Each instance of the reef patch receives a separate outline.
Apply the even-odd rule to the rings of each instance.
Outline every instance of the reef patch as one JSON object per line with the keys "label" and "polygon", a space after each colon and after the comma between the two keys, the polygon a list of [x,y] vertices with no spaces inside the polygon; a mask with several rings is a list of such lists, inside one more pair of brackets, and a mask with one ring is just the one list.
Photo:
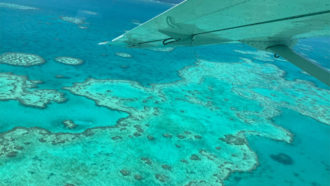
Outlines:
{"label": "reef patch", "polygon": [[45,61],[42,57],[41,57],[37,55],[25,53],[17,53],[7,52],[9,53],[4,53],[0,55],[0,63],[5,64],[16,66],[29,66],[40,65],[46,62]]}
{"label": "reef patch", "polygon": [[31,106],[41,108],[45,108],[48,103],[52,102],[56,102],[60,103],[65,101],[64,95],[61,93],[55,90],[40,89],[36,89],[37,84],[41,82],[35,81],[31,81],[26,78],[27,77],[15,75],[7,73],[0,73],[0,100],[16,100],[23,104],[27,106]]}
{"label": "reef patch", "polygon": [[115,55],[120,57],[127,58],[132,58],[132,55],[128,53],[120,52],[116,52]]}
{"label": "reef patch", "polygon": [[83,64],[83,60],[81,59],[70,57],[56,57],[55,60],[57,62],[68,65],[79,65]]}
{"label": "reef patch", "polygon": [[81,12],[85,14],[94,16],[98,15],[98,13],[93,11],[87,10],[82,10]]}
{"label": "reef patch", "polygon": [[78,25],[85,24],[85,22],[83,18],[74,17],[66,16],[60,16],[60,19],[66,22],[72,23]]}
{"label": "reef patch", "polygon": [[73,122],[75,121],[70,120],[66,120],[62,122],[65,127],[69,129],[74,129],[79,126]]}
{"label": "reef patch", "polygon": [[12,3],[8,3],[0,2],[0,8],[7,8],[11,9],[24,10],[38,10],[38,8],[30,6],[21,5]]}
{"label": "reef patch", "polygon": [[292,158],[288,155],[284,153],[281,153],[277,154],[271,154],[270,156],[272,160],[273,158],[273,160],[285,165],[292,165],[294,162]]}

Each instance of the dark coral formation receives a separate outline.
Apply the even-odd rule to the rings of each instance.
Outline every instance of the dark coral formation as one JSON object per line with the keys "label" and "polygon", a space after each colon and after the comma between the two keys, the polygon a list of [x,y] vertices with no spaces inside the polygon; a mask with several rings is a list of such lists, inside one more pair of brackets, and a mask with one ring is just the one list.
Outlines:
{"label": "dark coral formation", "polygon": [[292,165],[294,162],[292,158],[288,155],[284,153],[280,153],[276,154],[271,154],[270,156],[272,160],[273,158],[273,160],[285,165]]}
{"label": "dark coral formation", "polygon": [[146,157],[142,157],[141,160],[146,164],[151,166],[152,165],[152,161],[148,158]]}
{"label": "dark coral formation", "polygon": [[162,166],[163,169],[171,171],[172,167],[171,169],[171,166],[165,164],[163,165]]}
{"label": "dark coral formation", "polygon": [[131,173],[129,170],[123,169],[119,171],[121,172],[120,173],[124,176],[129,176]]}
{"label": "dark coral formation", "polygon": [[155,140],[155,137],[154,137],[150,135],[147,136],[148,140],[152,141]]}
{"label": "dark coral formation", "polygon": [[135,180],[140,181],[144,178],[139,174],[135,174],[134,176]]}
{"label": "dark coral formation", "polygon": [[201,160],[200,157],[195,154],[192,154],[190,158],[192,160]]}
{"label": "dark coral formation", "polygon": [[161,174],[155,174],[155,178],[161,182],[165,182],[170,178],[168,176]]}
{"label": "dark coral formation", "polygon": [[228,144],[235,145],[245,145],[247,143],[245,139],[237,136],[232,135],[228,134],[230,135],[225,135],[225,138],[218,138]]}

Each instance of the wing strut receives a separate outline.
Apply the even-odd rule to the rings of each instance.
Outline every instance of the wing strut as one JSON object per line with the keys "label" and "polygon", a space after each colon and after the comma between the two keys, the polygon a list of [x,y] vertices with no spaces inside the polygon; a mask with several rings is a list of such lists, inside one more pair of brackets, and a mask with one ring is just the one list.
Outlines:
{"label": "wing strut", "polygon": [[324,83],[329,86],[330,86],[330,73],[328,70],[323,68],[309,60],[299,55],[292,50],[292,49],[285,45],[275,45],[277,46],[273,46],[266,48],[276,54],[281,56],[290,62],[308,73]]}

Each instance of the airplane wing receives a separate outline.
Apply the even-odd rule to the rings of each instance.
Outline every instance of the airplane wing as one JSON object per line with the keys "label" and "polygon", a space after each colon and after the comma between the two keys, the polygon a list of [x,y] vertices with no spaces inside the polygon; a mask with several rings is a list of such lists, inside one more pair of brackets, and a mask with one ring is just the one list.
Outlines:
{"label": "airplane wing", "polygon": [[[244,43],[262,50],[267,50],[278,54],[292,62],[304,70],[320,80],[330,86],[330,72],[316,65],[294,53],[291,49],[297,39],[322,36],[330,36],[330,4],[329,0],[239,0],[187,0],[174,7],[154,18],[116,38],[111,43],[116,44],[139,48],[148,47],[171,46],[193,46],[211,44],[228,43],[237,42]],[[312,64],[314,70],[310,70]]]}

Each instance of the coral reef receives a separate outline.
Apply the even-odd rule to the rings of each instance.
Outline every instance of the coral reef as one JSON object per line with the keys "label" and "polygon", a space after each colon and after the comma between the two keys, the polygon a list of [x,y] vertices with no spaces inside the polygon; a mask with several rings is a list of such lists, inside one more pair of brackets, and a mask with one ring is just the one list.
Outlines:
{"label": "coral reef", "polygon": [[29,6],[21,5],[12,3],[8,3],[0,2],[0,8],[7,8],[21,10],[36,10],[39,8]]}
{"label": "coral reef", "polygon": [[80,25],[85,23],[84,19],[76,17],[62,16],[61,15],[60,19],[66,22],[67,22],[75,24]]}
{"label": "coral reef", "polygon": [[19,76],[7,73],[0,73],[0,100],[17,100],[21,103],[27,106],[32,106],[40,108],[45,108],[48,103],[53,102],[64,102],[65,100],[63,94],[58,92],[54,90],[36,89],[36,85],[41,82],[27,80],[27,78],[23,76]]}
{"label": "coral reef", "polygon": [[[164,84],[155,84],[145,88],[136,82],[120,80],[103,80],[89,79],[84,82],[64,88],[76,95],[83,96],[95,101],[97,105],[128,113],[128,117],[121,119],[113,126],[89,129],[82,133],[77,134],[63,133],[51,133],[41,128],[16,128],[0,135],[0,162],[1,166],[0,173],[5,176],[0,178],[0,182],[10,185],[26,182],[25,178],[32,178],[28,181],[42,180],[49,185],[59,184],[88,185],[94,184],[137,185],[222,185],[224,180],[234,171],[249,171],[254,169],[258,163],[257,155],[250,149],[246,139],[247,135],[256,135],[291,143],[292,136],[289,132],[273,123],[272,118],[279,115],[279,107],[286,107],[330,125],[328,107],[330,90],[320,89],[305,81],[288,81],[283,78],[284,72],[275,66],[255,64],[247,60],[241,63],[223,63],[204,61],[200,60],[195,66],[188,67],[180,71],[181,80],[176,82]],[[8,168],[15,169],[15,175],[3,174]]]}
{"label": "coral reef", "polygon": [[117,52],[114,54],[120,57],[127,58],[132,58],[132,55],[127,53],[121,52]]}
{"label": "coral reef", "polygon": [[82,10],[81,12],[88,15],[93,15],[94,16],[98,15],[98,13],[93,11],[87,10]]}
{"label": "coral reef", "polygon": [[63,120],[63,125],[67,128],[69,129],[73,129],[77,127],[77,123],[76,125],[72,120],[65,120],[64,122]]}
{"label": "coral reef", "polygon": [[273,154],[269,156],[273,159],[273,160],[285,165],[289,165],[293,164],[294,161],[293,160],[290,156],[284,153],[281,153],[277,154]]}
{"label": "coral reef", "polygon": [[12,65],[17,66],[30,66],[39,65],[45,63],[45,60],[41,57],[33,54],[21,53],[14,53],[8,52],[10,53],[4,53],[1,55],[0,56],[0,63]]}
{"label": "coral reef", "polygon": [[83,62],[83,60],[77,58],[69,57],[57,57],[56,56],[55,61],[61,63],[68,65],[81,65]]}

